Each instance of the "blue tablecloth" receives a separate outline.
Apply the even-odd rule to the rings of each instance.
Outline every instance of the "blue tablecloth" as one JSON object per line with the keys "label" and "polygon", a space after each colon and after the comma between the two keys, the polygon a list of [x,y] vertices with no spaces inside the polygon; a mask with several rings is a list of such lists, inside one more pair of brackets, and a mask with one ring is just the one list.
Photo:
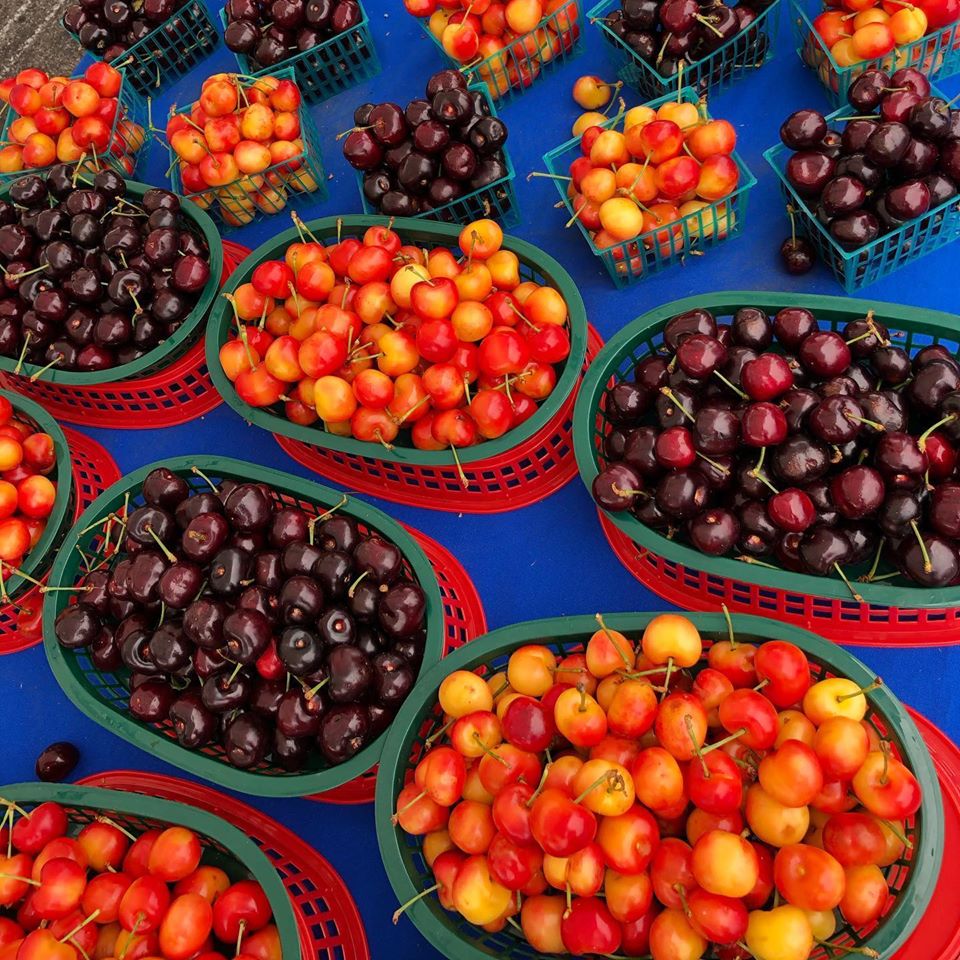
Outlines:
{"label": "blue tablecloth", "polygon": [[[526,173],[543,167],[541,155],[567,139],[578,110],[569,93],[576,77],[589,72],[613,79],[614,71],[595,27],[587,27],[584,54],[544,78],[504,108],[524,223],[514,232],[554,255],[578,282],[593,325],[606,337],[652,306],[700,292],[727,289],[773,289],[839,295],[840,288],[822,267],[799,279],[785,275],[777,249],[789,230],[775,179],[760,154],[777,139],[778,126],[788,113],[803,106],[829,110],[826,98],[814,75],[800,64],[788,32],[789,10],[784,15],[775,59],[754,76],[711,101],[711,112],[736,124],[739,151],[760,181],[751,196],[745,234],[711,252],[624,291],[617,292],[576,229],[564,230],[565,213],[552,207],[558,197],[550,180],[525,181]],[[668,606],[636,582],[620,565],[604,540],[590,496],[578,479],[543,502],[513,513],[485,516],[447,514],[373,502],[443,543],[462,561],[481,594],[491,629],[521,620],[559,615],[662,608]],[[38,647],[0,659],[0,723],[4,781],[32,780],[36,754],[54,739],[72,739],[83,752],[77,776],[120,767],[176,773],[173,769],[115,737],[81,715],[60,692]],[[371,806],[342,807],[297,800],[252,800],[312,844],[339,870],[356,900],[365,923],[373,958],[438,958],[407,920],[391,925],[395,899],[379,862]],[[428,75],[446,65],[435,46],[397,0],[365,0],[382,66],[379,76],[311,110],[319,129],[330,194],[327,203],[298,208],[304,217],[361,211],[356,181],[333,136],[351,126],[354,107],[365,100],[393,99],[402,103],[421,95]],[[250,460],[305,475],[267,433],[246,424],[225,405],[205,417],[170,430],[89,431],[110,450],[123,472],[164,457],[193,453],[216,453]],[[960,646],[912,651],[865,648],[855,650],[905,702],[922,712],[956,740],[960,732],[960,695],[948,684],[960,674]],[[958,246],[947,247],[867,289],[862,296],[956,311]],[[153,102],[153,115],[158,125],[171,105],[193,102],[206,75],[236,67],[232,53],[221,46],[207,61]],[[229,235],[252,248],[290,225],[281,214]],[[162,185],[169,160],[163,142],[154,142],[142,179]],[[955,79],[941,85],[952,96],[960,87]],[[627,90],[628,105],[642,102]]]}

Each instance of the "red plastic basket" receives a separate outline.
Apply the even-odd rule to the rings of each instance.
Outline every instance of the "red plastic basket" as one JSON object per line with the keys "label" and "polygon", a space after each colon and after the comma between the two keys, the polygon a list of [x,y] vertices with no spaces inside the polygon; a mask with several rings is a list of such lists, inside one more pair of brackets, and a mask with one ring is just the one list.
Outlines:
{"label": "red plastic basket", "polygon": [[[540,501],[565,485],[577,474],[571,431],[571,418],[580,382],[552,420],[526,442],[497,457],[462,465],[469,485],[464,488],[454,467],[425,467],[346,455],[337,451],[319,448],[275,433],[276,442],[295,460],[312,471],[349,489],[412,506],[449,512],[483,514],[509,511]],[[585,369],[603,345],[602,337],[589,325]]]}
{"label": "red plastic basket", "polygon": [[[148,418],[147,425],[156,428],[182,424],[209,412],[223,401],[213,386],[206,368],[204,341],[202,335],[194,346],[168,366],[147,376],[96,385],[61,384],[39,380],[33,383],[27,378],[5,373],[0,374],[0,385],[29,397],[40,404],[58,419],[90,426],[120,429],[143,429],[144,423],[140,416]],[[224,240],[221,287],[250,250],[241,245]]]}
{"label": "red plastic basket", "polygon": [[241,829],[262,849],[277,871],[291,899],[299,928],[302,958],[316,960],[369,960],[370,954],[364,927],[355,903],[342,879],[329,862],[290,830],[246,803],[201,784],[170,776],[139,771],[117,770],[93,775],[78,781],[79,785],[128,791],[189,804],[215,814]]}
{"label": "red plastic basket", "polygon": [[960,859],[957,855],[960,851],[960,751],[950,739],[927,719],[913,710],[909,711],[930,751],[937,773],[943,797],[945,828],[943,864],[934,896],[929,910],[905,944],[891,960],[955,960],[960,954]]}
{"label": "red plastic basket", "polygon": [[[80,432],[63,427],[71,457],[74,488],[76,492],[73,521],[109,486],[118,480],[121,474],[114,460],[103,446]],[[30,610],[34,604],[43,603],[38,588],[34,587],[11,603],[0,606],[0,656],[17,652],[39,644],[43,638],[39,626],[36,632],[26,633],[18,627],[18,616],[21,611]]]}
{"label": "red plastic basket", "polygon": [[[421,547],[436,572],[443,602],[445,625],[444,656],[485,632],[487,628],[485,613],[477,590],[463,566],[450,551],[424,534],[408,526],[404,525]],[[377,766],[360,776],[333,790],[306,798],[316,801],[339,804],[355,804],[372,803],[374,799]]]}
{"label": "red plastic basket", "polygon": [[633,576],[655,593],[682,609],[693,611],[720,611],[725,604],[730,612],[771,617],[808,629],[843,645],[911,647],[960,645],[960,608],[895,608],[785,591],[712,575],[671,561],[635,543],[599,510],[603,532],[616,555]]}

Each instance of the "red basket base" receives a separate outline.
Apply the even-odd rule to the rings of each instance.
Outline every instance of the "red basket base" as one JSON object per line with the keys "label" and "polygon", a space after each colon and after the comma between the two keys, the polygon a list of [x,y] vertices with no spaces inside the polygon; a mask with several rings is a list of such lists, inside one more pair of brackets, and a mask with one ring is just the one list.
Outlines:
{"label": "red basket base", "polygon": [[[485,632],[487,628],[485,615],[480,597],[468,574],[455,556],[444,547],[424,534],[408,526],[404,525],[424,551],[437,576],[443,604],[445,624],[444,656]],[[332,790],[305,798],[317,801],[340,804],[360,804],[373,802],[377,769],[373,767],[361,776]]]}
{"label": "red basket base", "polygon": [[[464,488],[454,467],[424,467],[387,462],[323,449],[276,434],[277,443],[295,460],[312,471],[349,489],[408,505],[447,512],[483,514],[510,511],[542,500],[569,482],[577,473],[571,434],[571,417],[580,382],[553,419],[525,443],[499,456],[463,466],[469,485]],[[593,360],[604,342],[592,327],[588,327],[586,366]]]}
{"label": "red basket base", "polygon": [[[71,455],[73,482],[76,493],[74,514],[70,521],[71,525],[101,493],[120,478],[120,471],[110,455],[102,445],[87,436],[68,427],[63,428]],[[19,608],[29,609],[34,602],[43,603],[37,587],[18,597],[16,602],[0,606],[0,656],[13,653],[34,646],[42,641],[41,632],[27,634],[18,628],[17,620]]]}
{"label": "red basket base", "polygon": [[299,928],[302,957],[318,960],[369,960],[370,954],[364,927],[356,906],[342,879],[326,859],[287,828],[246,803],[201,784],[169,776],[138,771],[116,770],[93,775],[78,781],[78,785],[128,791],[188,804],[217,815],[244,831],[262,850],[274,866],[290,896]]}
{"label": "red basket base", "polygon": [[[205,362],[205,346],[202,334],[199,341],[171,364],[145,377],[91,386],[37,381],[7,373],[0,373],[0,385],[34,399],[59,420],[89,426],[122,429],[158,428],[182,424],[208,413],[222,402],[210,379]],[[224,262],[221,286],[250,251],[241,245],[224,241]]]}
{"label": "red basket base", "polygon": [[960,853],[960,751],[954,743],[924,716],[909,710],[930,750],[937,772],[943,796],[945,827],[943,864],[937,886],[928,911],[905,944],[891,960],[955,960],[960,954]]}
{"label": "red basket base", "polygon": [[636,544],[602,512],[598,511],[603,532],[620,561],[634,577],[655,593],[684,610],[716,613],[726,606],[731,613],[767,616],[810,630],[835,642],[850,645],[921,647],[960,645],[960,607],[934,609],[885,607],[783,591],[716,576],[672,562]]}

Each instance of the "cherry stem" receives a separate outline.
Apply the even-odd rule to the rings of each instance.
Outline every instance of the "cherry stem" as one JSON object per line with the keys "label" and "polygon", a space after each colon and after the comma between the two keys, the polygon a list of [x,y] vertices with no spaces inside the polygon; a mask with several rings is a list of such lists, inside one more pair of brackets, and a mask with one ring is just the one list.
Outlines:
{"label": "cherry stem", "polygon": [[709,745],[701,748],[701,753],[705,755],[723,746],[740,738],[748,732],[744,726],[724,738]]}
{"label": "cherry stem", "polygon": [[869,426],[879,432],[885,432],[886,428],[883,424],[876,421],[865,418],[859,417],[848,412],[845,412],[845,418],[852,422],[855,422]]}
{"label": "cherry stem", "polygon": [[399,426],[403,424],[407,418],[426,403],[430,402],[430,396],[426,395],[405,411],[399,418],[395,418],[395,423]]}
{"label": "cherry stem", "polygon": [[725,384],[730,389],[738,395],[743,400],[749,399],[748,395],[717,370],[713,370],[713,374]]}
{"label": "cherry stem", "polygon": [[549,761],[544,767],[540,780],[537,787],[525,804],[526,809],[531,808],[538,795],[541,793],[544,788],[548,775],[551,764]]}
{"label": "cherry stem", "polygon": [[956,421],[958,414],[951,413],[925,430],[918,439],[918,446],[921,452],[925,452],[926,442],[930,435],[940,427],[944,425]]}
{"label": "cherry stem", "polygon": [[63,353],[57,353],[54,358],[54,359],[31,375],[28,382],[34,383],[46,372],[54,366],[61,362],[64,358]]}
{"label": "cherry stem", "polygon": [[469,489],[469,481],[464,471],[455,446],[451,443],[450,448],[454,459],[455,465],[461,485],[465,491]]}
{"label": "cherry stem", "polygon": [[242,919],[239,924],[236,946],[236,955],[240,956],[242,942],[245,935],[247,923],[246,919]]}
{"label": "cherry stem", "polygon": [[565,181],[572,181],[572,177],[537,171],[532,171],[527,175],[526,179],[529,183],[530,179],[535,177],[546,178]]}
{"label": "cherry stem", "polygon": [[442,737],[455,723],[457,719],[451,719],[439,729],[428,737],[425,739],[425,746],[431,746],[434,742]]}
{"label": "cherry stem", "polygon": [[693,423],[695,419],[688,409],[679,401],[672,389],[668,387],[664,386],[659,388],[661,394],[667,397],[681,412],[685,418]]}
{"label": "cherry stem", "polygon": [[21,882],[28,885],[37,887],[41,887],[41,882],[30,878],[12,874],[0,873],[0,879]]}
{"label": "cherry stem", "polygon": [[28,330],[25,336],[24,343],[13,372],[15,374],[19,374],[25,359],[32,335],[32,331]]}
{"label": "cherry stem", "polygon": [[622,775],[615,768],[607,771],[597,779],[574,800],[574,804],[579,804],[595,789],[601,786],[606,782],[611,783],[607,788],[607,792],[626,792],[625,783]]}
{"label": "cherry stem", "polygon": [[409,801],[393,815],[391,817],[391,823],[395,825],[398,823],[401,815],[421,800],[427,796],[427,790],[422,790],[419,794]]}
{"label": "cherry stem", "polygon": [[65,943],[73,937],[85,927],[96,919],[100,915],[101,911],[99,908],[95,910],[78,925],[66,935],[59,940],[60,943]]}
{"label": "cherry stem", "polygon": [[219,493],[219,489],[208,476],[197,467],[195,466],[191,466],[191,472],[199,477],[208,483],[214,493]]}
{"label": "cherry stem", "polygon": [[132,842],[137,841],[137,836],[112,819],[106,816],[100,815],[96,817],[97,822],[105,823],[117,830],[125,836]]}
{"label": "cherry stem", "polygon": [[368,568],[356,578],[351,584],[347,592],[348,598],[353,599],[357,587],[365,577],[369,575],[370,571]]}
{"label": "cherry stem", "polygon": [[509,767],[509,763],[492,749],[483,742],[479,733],[475,731],[472,737],[481,748],[484,753],[505,767]]}
{"label": "cherry stem", "polygon": [[796,230],[795,209],[791,203],[786,204],[786,209],[791,227],[791,243],[794,247],[796,244]]}
{"label": "cherry stem", "polygon": [[928,574],[932,572],[933,567],[927,547],[915,520],[911,520],[910,525],[918,542],[923,560],[923,566],[924,572]]}
{"label": "cherry stem", "polygon": [[864,695],[883,686],[883,682],[881,678],[877,677],[872,683],[862,688],[855,692],[836,696],[835,700],[838,704],[858,696]]}
{"label": "cherry stem", "polygon": [[907,849],[912,850],[914,846],[912,840],[892,821],[883,818],[881,821]]}
{"label": "cherry stem", "polygon": [[754,691],[758,692],[765,688],[770,682],[770,678],[765,678],[752,688]]}
{"label": "cherry stem", "polygon": [[723,38],[723,33],[706,18],[700,15],[696,15],[695,19],[715,33],[717,37]]}
{"label": "cherry stem", "polygon": [[628,668],[631,666],[630,660],[627,656],[621,649],[618,643],[606,625],[602,614],[596,613],[595,618],[604,634],[612,645]]}
{"label": "cherry stem", "polygon": [[[880,954],[873,948],[862,946],[851,946],[828,941],[814,937],[815,942],[832,950],[838,950],[846,954],[858,954],[872,958],[879,958]],[[891,0],[891,2],[896,2],[896,0]]]}
{"label": "cherry stem", "polygon": [[178,559],[176,555],[166,546],[152,528],[151,524],[146,524],[145,529],[158,546],[165,557],[171,564],[177,563]]}
{"label": "cherry stem", "polygon": [[872,565],[868,573],[859,578],[860,582],[864,582],[868,583],[873,581],[876,577],[878,567],[886,541],[886,537],[881,537]]}
{"label": "cherry stem", "polygon": [[712,459],[699,451],[696,451],[696,456],[703,460],[715,468],[721,475],[726,476],[730,473],[729,469],[718,462]]}
{"label": "cherry stem", "polygon": [[737,643],[731,616],[728,608],[726,604],[722,602],[721,609],[727,623],[728,635],[731,650],[736,649]]}
{"label": "cherry stem", "polygon": [[420,892],[401,906],[393,913],[392,918],[393,924],[397,924],[403,913],[413,905],[425,897],[441,888],[442,884],[438,882]]}
{"label": "cherry stem", "polygon": [[664,676],[663,689],[661,696],[661,699],[666,696],[669,691],[670,680],[674,667],[674,661],[672,657],[668,657]]}
{"label": "cherry stem", "polygon": [[702,745],[697,742],[692,720],[689,715],[685,715],[684,720],[685,726],[696,756],[700,762],[705,779],[710,779],[711,775],[703,754]]}
{"label": "cherry stem", "polygon": [[858,593],[840,566],[839,562],[834,562],[834,568],[841,579],[850,591],[854,599],[859,603],[864,603],[863,597]]}

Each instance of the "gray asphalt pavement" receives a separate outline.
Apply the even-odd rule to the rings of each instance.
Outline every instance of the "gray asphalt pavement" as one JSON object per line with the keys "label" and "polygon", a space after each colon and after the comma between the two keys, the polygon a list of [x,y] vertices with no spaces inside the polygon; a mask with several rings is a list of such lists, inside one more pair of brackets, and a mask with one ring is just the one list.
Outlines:
{"label": "gray asphalt pavement", "polygon": [[62,28],[59,21],[66,0],[0,0],[0,77],[4,77],[28,66],[38,67],[50,74],[70,75],[80,57],[81,49]]}

